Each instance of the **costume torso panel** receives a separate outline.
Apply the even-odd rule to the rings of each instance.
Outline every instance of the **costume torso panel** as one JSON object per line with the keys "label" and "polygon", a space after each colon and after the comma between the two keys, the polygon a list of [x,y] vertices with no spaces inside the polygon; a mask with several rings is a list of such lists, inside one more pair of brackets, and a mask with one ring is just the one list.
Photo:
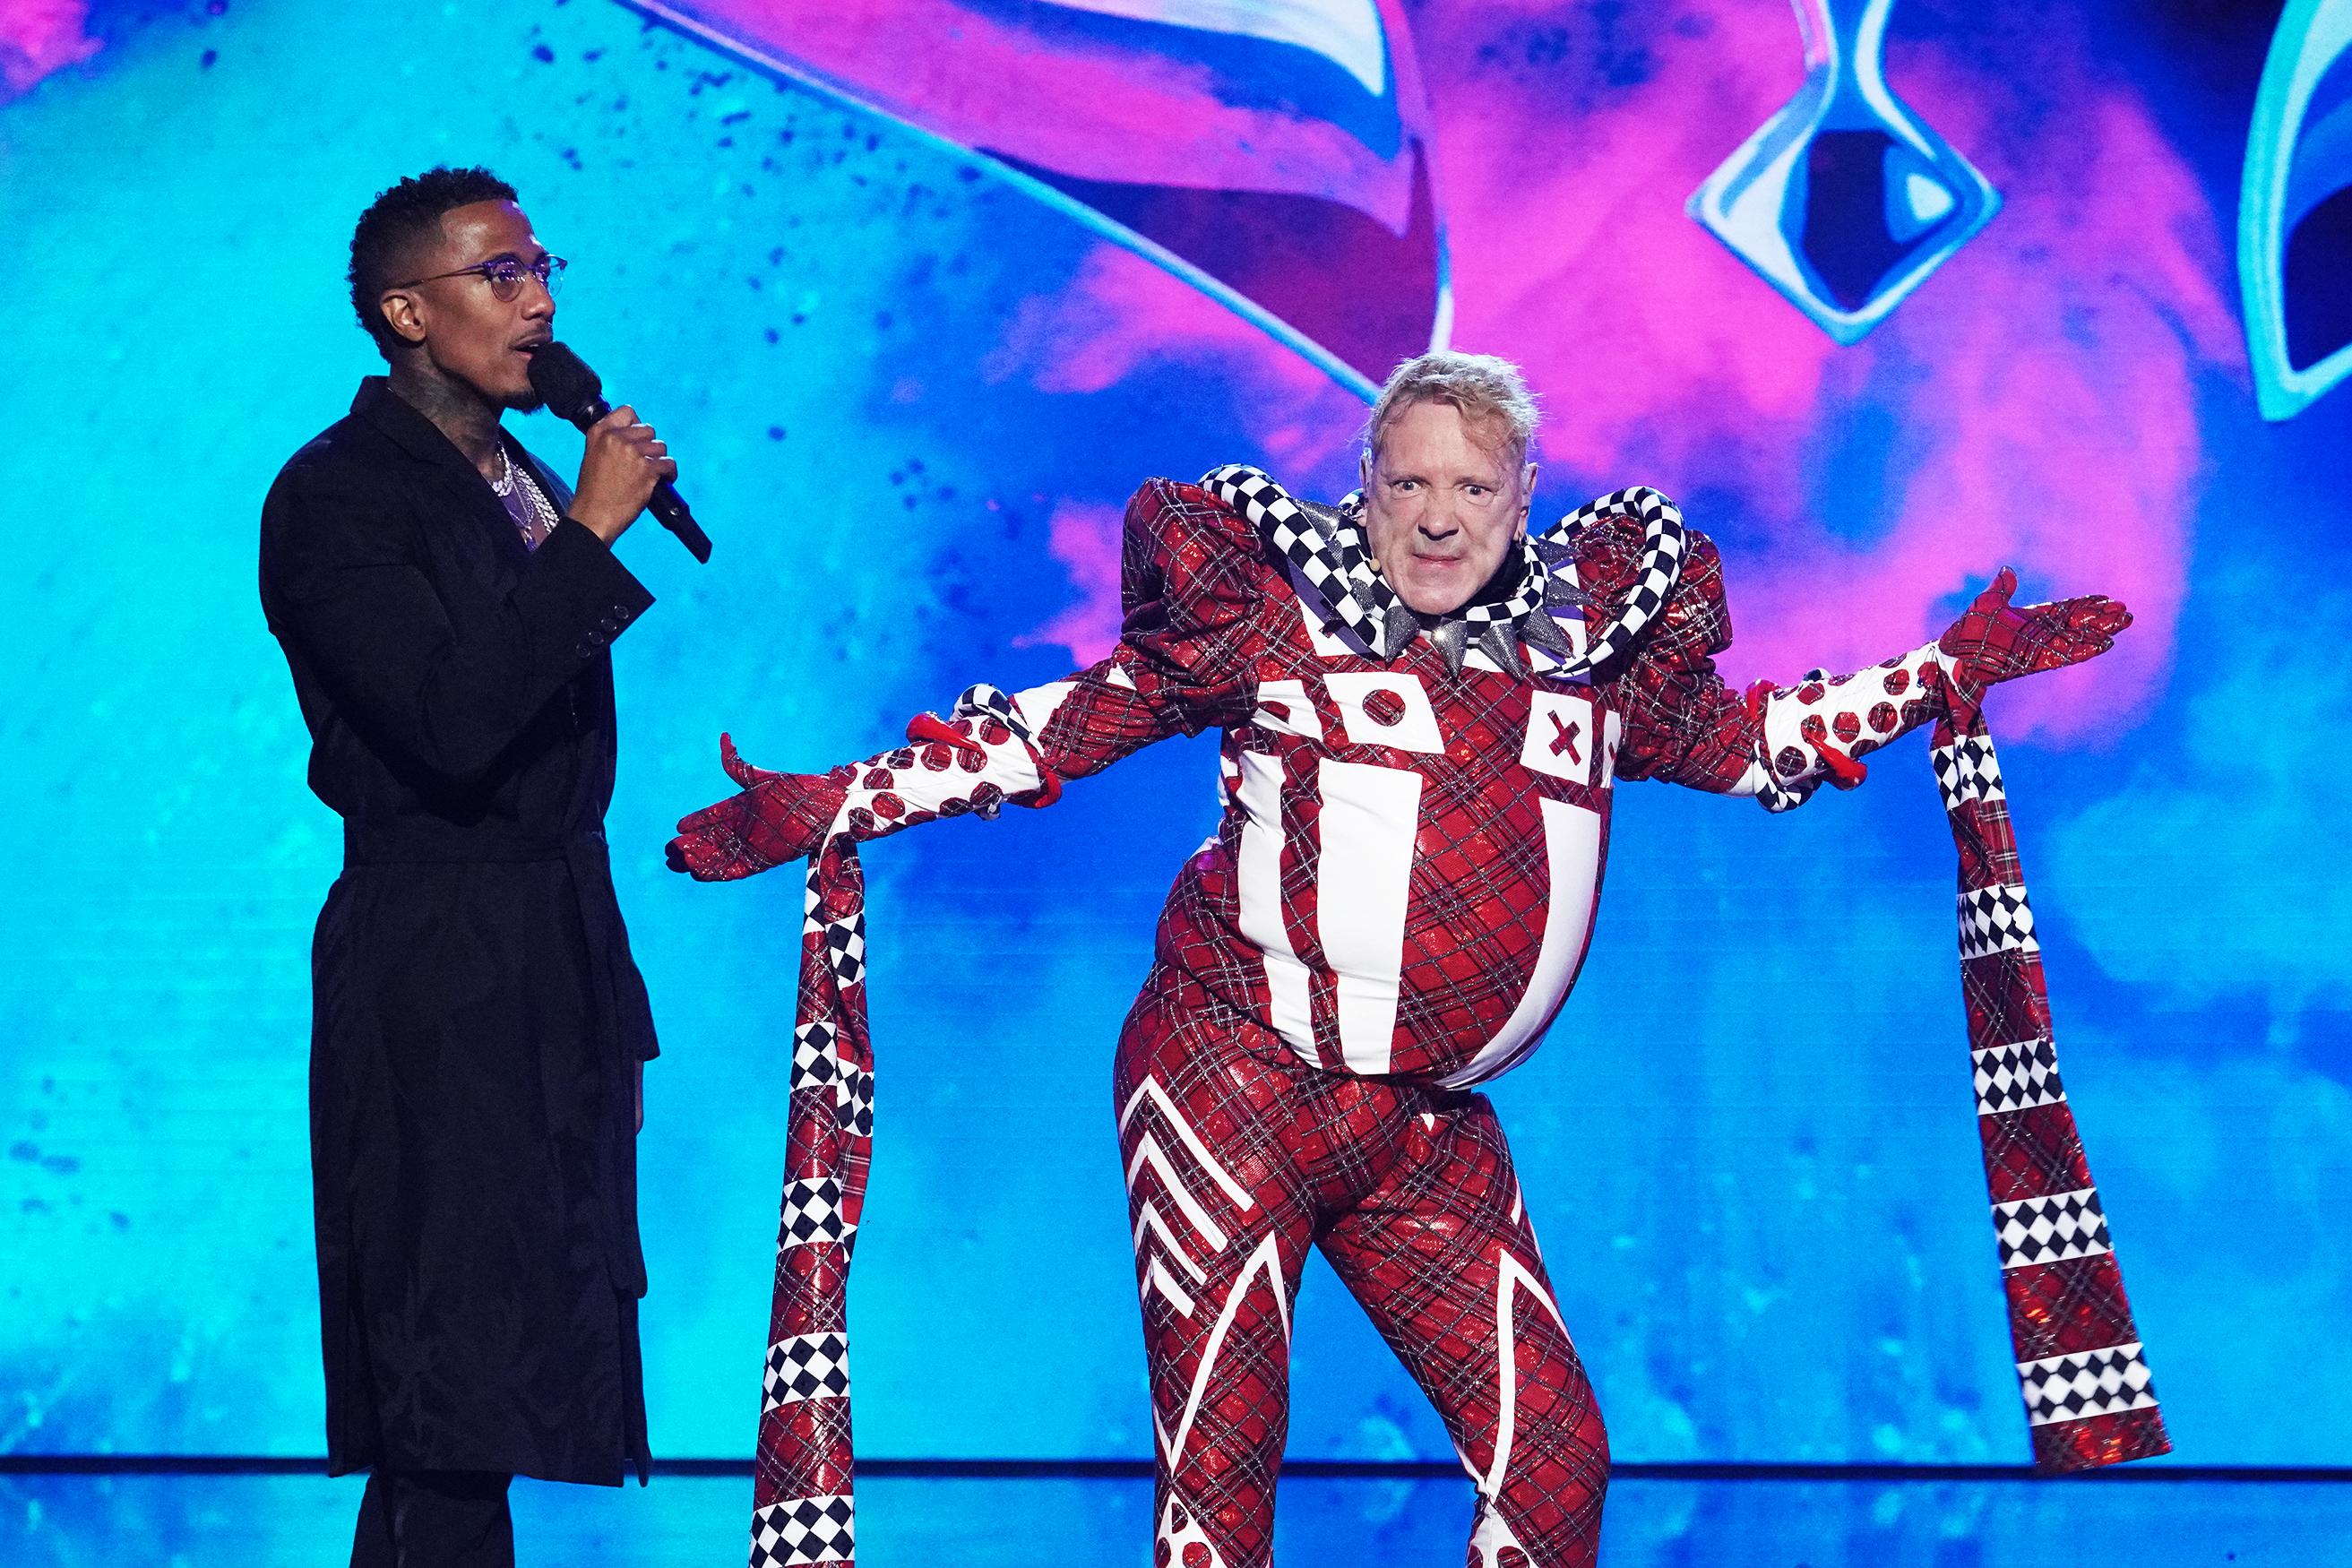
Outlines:
{"label": "costume torso panel", "polygon": [[1225,731],[1221,761],[1225,813],[1218,837],[1186,866],[1163,916],[1159,957],[1188,973],[1215,998],[1271,1029],[1305,1060],[1332,1068],[1467,1084],[1495,1076],[1528,1054],[1564,998],[1586,952],[1605,856],[1612,767],[1621,728],[1603,687],[1541,673],[1558,661],[1530,649],[1531,676],[1507,675],[1474,650],[1457,674],[1425,638],[1386,663],[1322,614],[1311,594],[1269,593],[1261,606],[1255,710]]}

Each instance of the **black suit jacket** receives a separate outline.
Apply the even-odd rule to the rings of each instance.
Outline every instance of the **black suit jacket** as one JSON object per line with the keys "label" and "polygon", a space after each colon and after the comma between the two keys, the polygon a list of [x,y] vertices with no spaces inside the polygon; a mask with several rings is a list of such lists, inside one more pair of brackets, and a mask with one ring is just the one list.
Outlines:
{"label": "black suit jacket", "polygon": [[[344,820],[345,866],[321,910],[313,952],[312,1137],[331,1468],[505,1470],[555,1479],[614,1482],[646,1453],[635,1309],[646,1286],[635,1215],[635,1065],[656,1051],[650,1012],[613,891],[601,826],[614,778],[615,721],[609,646],[653,601],[602,541],[567,516],[533,553],[472,464],[381,378],[368,379],[350,413],[291,458],[270,489],[261,521],[261,596],[311,735],[310,785]],[[508,438],[562,509],[569,490]]]}

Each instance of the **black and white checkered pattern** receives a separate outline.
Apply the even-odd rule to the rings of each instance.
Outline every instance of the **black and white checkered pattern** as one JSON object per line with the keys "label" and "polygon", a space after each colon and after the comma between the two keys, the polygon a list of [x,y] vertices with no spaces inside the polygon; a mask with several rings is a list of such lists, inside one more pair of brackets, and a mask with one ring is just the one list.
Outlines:
{"label": "black and white checkered pattern", "polygon": [[2132,1342],[2105,1349],[2018,1363],[2030,1424],[2034,1426],[2155,1406],[2157,1401],[2140,1342]]}
{"label": "black and white checkered pattern", "polygon": [[2070,1192],[1992,1205],[2003,1270],[2111,1252],[2105,1220],[2096,1189],[2088,1187]]}
{"label": "black and white checkered pattern", "polygon": [[1034,746],[1035,739],[1032,728],[1022,715],[1017,704],[1011,696],[990,684],[979,683],[967,688],[957,699],[950,716],[959,718],[986,715],[997,718],[1025,743]]}
{"label": "black and white checkered pattern", "polygon": [[765,1410],[796,1401],[824,1397],[846,1397],[849,1388],[846,1334],[832,1331],[796,1336],[777,1342],[769,1349],[764,1373]]}
{"label": "black and white checkered pattern", "polygon": [[798,1564],[853,1560],[853,1501],[847,1495],[829,1495],[782,1501],[756,1510],[749,1568],[787,1568]]}
{"label": "black and white checkered pattern", "polygon": [[[1501,603],[1475,602],[1425,623],[1399,599],[1377,569],[1360,524],[1361,495],[1352,492],[1330,511],[1302,507],[1260,469],[1230,464],[1203,476],[1202,487],[1244,517],[1268,541],[1348,629],[1386,658],[1394,658],[1417,632],[1426,629],[1455,670],[1472,642],[1503,669],[1522,674],[1514,631],[1530,617],[1548,617],[1549,569],[1530,541],[1520,541],[1523,565],[1517,587]],[[1557,653],[1565,641],[1546,624],[1532,639]],[[1588,665],[1579,664],[1559,674],[1574,674]]]}
{"label": "black and white checkered pattern", "polygon": [[1994,1114],[2061,1101],[2067,1098],[2059,1076],[2053,1046],[2048,1039],[2035,1039],[1973,1052],[1975,1089],[1979,1115]]}
{"label": "black and white checkered pattern", "polygon": [[826,1176],[810,1179],[796,1179],[787,1183],[779,1238],[779,1248],[812,1244],[841,1243],[856,1227],[846,1222],[842,1207],[842,1186],[837,1177]]}
{"label": "black and white checkered pattern", "polygon": [[1962,736],[1954,746],[1931,748],[1931,761],[1946,810],[1950,813],[1968,802],[2002,799],[2006,798],[1998,761],[1989,739],[1974,736]]}
{"label": "black and white checkered pattern", "polygon": [[1965,960],[2003,951],[2037,949],[2032,916],[2022,884],[1997,884],[1963,892],[1958,898],[1960,957]]}
{"label": "black and white checkered pattern", "polygon": [[1767,811],[1777,813],[1791,810],[1806,803],[1814,792],[1810,782],[1804,787],[1793,789],[1781,785],[1768,764],[1760,759],[1751,765],[1748,780],[1756,784],[1755,797]]}
{"label": "black and white checkered pattern", "polygon": [[1643,556],[1635,584],[1615,619],[1593,639],[1568,674],[1595,668],[1622,655],[1664,608],[1676,585],[1689,545],[1679,510],[1671,500],[1652,488],[1636,486],[1599,497],[1566,516],[1548,532],[1547,539],[1564,542],[1581,528],[1612,516],[1633,516],[1643,523]]}
{"label": "black and white checkered pattern", "polygon": [[841,1123],[860,1136],[871,1135],[874,1075],[840,1057],[835,1048],[837,1031],[832,1021],[820,1018],[796,1027],[792,1081],[794,1089],[831,1088]]}
{"label": "black and white checkered pattern", "polygon": [[836,1076],[836,1105],[841,1123],[858,1137],[869,1137],[872,1130],[874,1074],[845,1061],[839,1065]]}
{"label": "black and white checkered pattern", "polygon": [[822,938],[826,960],[837,982],[845,987],[862,982],[865,967],[866,939],[864,912],[861,907],[848,920],[824,922],[822,928]]}
{"label": "black and white checkered pattern", "polygon": [[1201,487],[1243,516],[1291,565],[1342,622],[1369,646],[1379,647],[1389,612],[1399,605],[1392,590],[1377,575],[1360,547],[1349,551],[1349,542],[1297,504],[1268,474],[1247,465],[1225,465],[1203,476]]}
{"label": "black and white checkered pattern", "polygon": [[795,1027],[793,1074],[795,1086],[822,1085],[835,1082],[839,1061],[835,1049],[838,1030],[830,1020],[820,1018]]}

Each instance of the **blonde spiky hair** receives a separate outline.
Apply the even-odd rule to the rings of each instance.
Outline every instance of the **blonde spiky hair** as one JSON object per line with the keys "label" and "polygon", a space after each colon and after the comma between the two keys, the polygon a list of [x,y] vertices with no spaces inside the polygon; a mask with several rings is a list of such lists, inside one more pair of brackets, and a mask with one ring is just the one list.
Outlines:
{"label": "blonde spiky hair", "polygon": [[1363,436],[1367,454],[1374,454],[1390,426],[1409,407],[1427,401],[1454,405],[1466,423],[1476,426],[1499,420],[1516,463],[1526,462],[1540,418],[1535,399],[1517,365],[1497,356],[1434,350],[1403,362],[1392,372],[1373,405]]}

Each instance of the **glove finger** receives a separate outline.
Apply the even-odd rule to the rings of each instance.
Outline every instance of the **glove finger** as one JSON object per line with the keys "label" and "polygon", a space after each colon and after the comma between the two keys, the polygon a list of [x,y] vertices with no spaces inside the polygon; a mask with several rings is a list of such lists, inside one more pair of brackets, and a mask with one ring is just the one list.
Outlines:
{"label": "glove finger", "polygon": [[1990,616],[2007,608],[2017,585],[2016,574],[2012,569],[2003,565],[1977,596],[1969,608],[1977,614]]}
{"label": "glove finger", "polygon": [[2132,617],[2127,608],[2120,603],[2101,595],[2088,601],[2085,624],[2109,637],[2132,624]]}
{"label": "glove finger", "polygon": [[741,859],[710,850],[689,858],[689,870],[694,879],[703,882],[732,881],[744,879],[761,868],[748,863]]}
{"label": "glove finger", "polygon": [[691,876],[695,880],[706,882],[740,879],[767,868],[741,851],[740,843],[729,837],[684,835],[669,842],[667,854],[671,868]]}
{"label": "glove finger", "polygon": [[686,872],[700,879],[718,852],[717,841],[712,836],[698,833],[684,833],[670,840],[666,852],[673,869]]}
{"label": "glove finger", "polygon": [[2109,650],[2116,634],[2130,624],[2130,615],[2116,602],[2095,595],[2032,608],[2027,614],[2036,616],[2048,629],[2045,640],[2053,650],[2063,650],[2066,662],[2079,662]]}
{"label": "glove finger", "polygon": [[730,797],[700,809],[680,819],[676,825],[675,830],[682,838],[700,838],[721,829],[731,830],[742,814],[742,796]]}
{"label": "glove finger", "polygon": [[759,768],[743,760],[732,743],[731,735],[722,732],[720,740],[720,759],[723,769],[737,785],[747,789],[772,775],[769,771]]}

